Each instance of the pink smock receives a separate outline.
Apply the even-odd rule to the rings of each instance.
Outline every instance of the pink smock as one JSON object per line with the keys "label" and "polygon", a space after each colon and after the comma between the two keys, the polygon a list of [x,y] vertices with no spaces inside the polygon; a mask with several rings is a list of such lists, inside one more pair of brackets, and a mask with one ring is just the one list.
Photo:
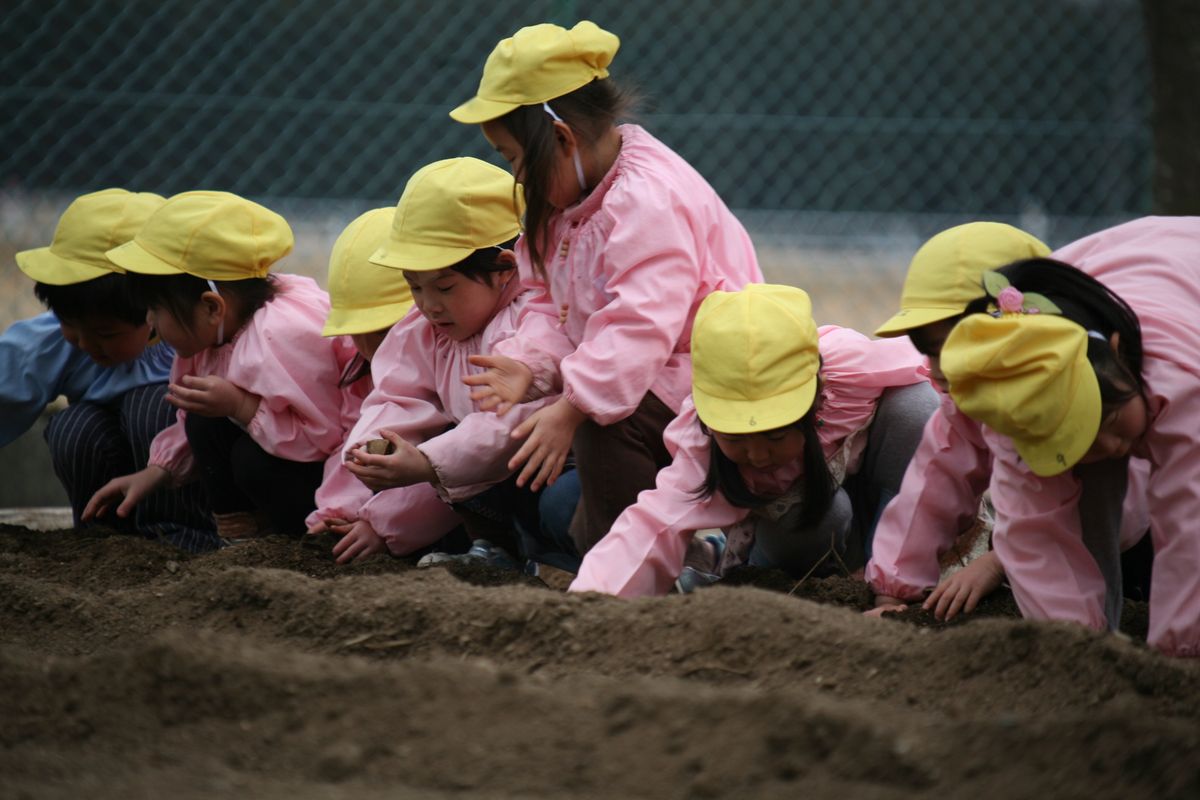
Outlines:
{"label": "pink smock", "polygon": [[[476,495],[513,474],[506,464],[522,444],[510,438],[513,428],[553,398],[545,398],[515,406],[503,416],[479,411],[461,377],[484,370],[467,362],[470,356],[492,354],[496,344],[513,336],[518,316],[531,295],[514,280],[501,296],[501,307],[481,331],[464,341],[455,341],[432,325],[415,307],[390,330],[371,361],[374,388],[363,402],[359,418],[345,440],[341,455],[370,440],[380,438],[379,430],[390,429],[412,443],[428,458],[438,481],[382,491],[369,498],[357,515],[387,539],[393,553],[409,552],[434,541],[447,531],[446,522],[458,519],[448,504]],[[436,516],[430,516],[428,496],[439,498]],[[337,470],[353,477],[341,462]]]}
{"label": "pink smock", "polygon": [[[975,522],[983,492],[988,488],[992,474],[992,456],[981,424],[959,411],[951,398],[934,385],[940,394],[941,404],[926,424],[922,438],[906,471],[898,494],[888,503],[877,524],[872,545],[872,556],[865,569],[865,578],[875,593],[909,601],[921,599],[940,582],[940,556],[952,547],[957,536]],[[1142,459],[1131,458],[1120,532],[1122,551],[1136,544],[1150,527],[1145,497],[1150,465]]]}
{"label": "pink smock", "polygon": [[[697,497],[697,488],[703,486],[709,470],[711,437],[702,431],[690,394],[685,400],[681,414],[667,427],[663,439],[674,461],[658,474],[655,488],[641,492],[636,503],[623,512],[609,533],[586,555],[571,590],[602,592],[624,597],[666,594],[681,571],[688,544],[696,530],[715,528],[728,529],[748,517],[750,509],[734,506],[718,491],[707,497]],[[866,444],[865,437],[853,436],[870,425],[882,392],[889,387],[909,385],[927,380],[921,370],[922,358],[906,339],[872,340],[849,328],[826,326],[819,329],[822,379],[818,434],[827,460],[842,459],[846,475],[855,472]],[[744,466],[739,468],[748,488],[758,494],[781,495],[803,477],[800,459],[777,468],[760,470]]]}
{"label": "pink smock", "polygon": [[[316,508],[305,521],[309,528],[321,521],[335,519],[351,522],[365,518],[394,555],[404,555],[434,543],[459,524],[459,518],[441,499],[433,487],[427,483],[387,490],[391,495],[388,502],[380,504],[373,512],[363,510],[376,494],[344,467],[342,447],[338,449],[326,459],[323,481],[315,494]],[[342,425],[347,438],[360,417],[362,404],[375,386],[369,374],[343,388]]]}
{"label": "pink smock", "polygon": [[[321,461],[341,447],[344,436],[342,421],[343,392],[338,385],[342,371],[355,352],[353,346],[341,337],[325,338],[321,334],[329,308],[328,295],[311,278],[286,274],[273,275],[277,294],[263,306],[223,345],[204,350],[189,358],[175,356],[170,381],[177,384],[183,376],[218,376],[261,398],[258,410],[245,428],[250,437],[267,452],[282,459],[299,462]],[[191,476],[193,461],[184,426],[186,411],[178,410],[176,423],[158,433],[150,448],[149,464],[165,468],[177,482]]]}
{"label": "pink smock", "polygon": [[[1200,217],[1146,217],[1100,232],[1062,248],[1053,255],[1098,279],[1133,308],[1141,326],[1144,356],[1142,371],[1149,427],[1131,451],[1151,464],[1146,491],[1154,553],[1148,643],[1170,655],[1200,656],[1200,532],[1195,525],[1200,516],[1200,261]],[[1073,620],[1100,630],[1106,627],[1104,609],[1105,585],[1096,565],[1081,542],[1077,526],[1078,481],[1071,473],[1039,479],[1020,461],[1008,439],[986,431],[995,456],[992,495],[998,517],[994,545],[1023,614],[1031,618]]]}
{"label": "pink smock", "polygon": [[[637,125],[622,125],[620,154],[601,182],[576,205],[555,213],[549,220],[545,266],[549,285],[535,274],[524,237],[515,248],[522,279],[540,291],[523,316],[520,334],[500,348],[501,353],[528,364],[534,373],[536,387],[545,392],[560,387],[570,403],[600,425],[612,424],[632,414],[649,390],[677,414],[691,387],[690,338],[695,313],[704,297],[716,290],[734,291],[763,279],[748,233],[702,176],[678,155]],[[547,316],[556,323],[548,336],[535,336],[526,330],[526,318]],[[561,305],[567,305],[565,322],[557,326]],[[548,373],[561,358],[561,375]]]}

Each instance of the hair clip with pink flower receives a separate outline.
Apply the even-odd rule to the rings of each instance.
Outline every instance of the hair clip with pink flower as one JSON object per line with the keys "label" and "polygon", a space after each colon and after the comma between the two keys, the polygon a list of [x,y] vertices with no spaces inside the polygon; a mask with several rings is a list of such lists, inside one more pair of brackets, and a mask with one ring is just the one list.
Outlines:
{"label": "hair clip with pink flower", "polygon": [[998,317],[1007,314],[1036,314],[1043,313],[1061,315],[1062,311],[1057,305],[1043,295],[1032,292],[1023,292],[1011,285],[1007,277],[997,271],[988,271],[983,274],[982,283],[986,292],[994,300],[990,306],[992,315]]}

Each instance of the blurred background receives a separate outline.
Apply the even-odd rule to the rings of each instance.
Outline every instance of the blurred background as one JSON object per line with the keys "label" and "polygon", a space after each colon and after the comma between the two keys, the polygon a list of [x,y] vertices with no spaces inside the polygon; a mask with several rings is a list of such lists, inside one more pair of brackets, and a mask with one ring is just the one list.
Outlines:
{"label": "blurred background", "polygon": [[[1161,166],[1172,126],[1162,113],[1164,53],[1182,54],[1173,74],[1196,69],[1195,41],[1162,45],[1181,34],[1170,17],[1191,4],[1104,0],[688,0],[423,2],[384,0],[5,0],[0,42],[0,328],[40,310],[11,253],[49,243],[58,216],[75,195],[110,186],[169,194],[192,189],[228,189],[259,201],[287,216],[297,234],[296,250],[279,268],[324,278],[330,246],[344,225],[367,208],[394,204],[410,174],[430,160],[469,154],[501,163],[475,128],[451,122],[446,112],[475,92],[484,60],[496,42],[525,24],[592,20],[622,37],[611,75],[645,95],[638,120],[698,168],[751,230],[767,280],[801,285],[812,294],[818,319],[870,331],[891,313],[908,259],[925,238],[948,226],[977,218],[1012,222],[1056,246],[1111,224],[1196,200],[1171,194],[1183,168]],[[19,471],[58,488],[11,444],[0,467],[0,506],[44,502],[26,489],[12,492]],[[1184,79],[1176,91],[1194,107],[1196,84]]]}

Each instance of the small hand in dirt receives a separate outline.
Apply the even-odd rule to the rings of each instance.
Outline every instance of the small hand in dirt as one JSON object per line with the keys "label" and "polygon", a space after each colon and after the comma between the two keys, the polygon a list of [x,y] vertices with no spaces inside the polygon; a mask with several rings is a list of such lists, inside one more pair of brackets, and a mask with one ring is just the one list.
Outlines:
{"label": "small hand in dirt", "polygon": [[898,612],[906,610],[908,606],[903,603],[894,603],[890,604],[880,605],[872,609],[863,612],[863,616],[877,618],[882,618],[885,613]]}
{"label": "small hand in dirt", "polygon": [[924,609],[932,612],[936,620],[951,621],[959,612],[970,613],[975,609],[981,599],[999,587],[1004,577],[1004,572],[994,551],[989,551],[939,583],[923,604]]}
{"label": "small hand in dirt", "polygon": [[346,468],[371,490],[376,491],[422,483],[433,483],[438,480],[431,464],[422,452],[398,434],[390,430],[380,430],[379,435],[394,445],[396,449],[391,454],[383,455],[370,454],[363,446],[354,447],[347,455]]}
{"label": "small hand in dirt", "polygon": [[334,545],[332,552],[338,564],[344,564],[360,561],[374,554],[388,552],[385,540],[379,536],[370,524],[364,520],[359,520],[352,523],[330,524],[329,529],[334,533],[340,534],[342,538]]}
{"label": "small hand in dirt", "polygon": [[493,410],[499,415],[506,413],[512,406],[525,401],[533,380],[533,373],[527,365],[514,359],[496,355],[471,355],[468,360],[472,365],[485,367],[486,371],[477,374],[465,375],[462,379],[464,384],[474,387],[469,396],[478,403],[480,410],[486,411]]}
{"label": "small hand in dirt", "polygon": [[112,479],[98,490],[88,502],[81,516],[82,521],[90,521],[107,513],[112,503],[119,498],[123,498],[116,510],[117,517],[127,518],[139,501],[170,480],[171,474],[162,467],[151,465],[136,473]]}
{"label": "small hand in dirt", "polygon": [[244,426],[250,423],[258,409],[262,397],[251,393],[218,376],[194,376],[186,375],[181,377],[179,383],[169,383],[168,402],[186,412],[208,417],[227,417],[235,420]]}
{"label": "small hand in dirt", "polygon": [[319,520],[308,528],[307,534],[314,535],[330,532],[336,527],[350,525],[349,521],[339,518],[327,518],[329,519]]}

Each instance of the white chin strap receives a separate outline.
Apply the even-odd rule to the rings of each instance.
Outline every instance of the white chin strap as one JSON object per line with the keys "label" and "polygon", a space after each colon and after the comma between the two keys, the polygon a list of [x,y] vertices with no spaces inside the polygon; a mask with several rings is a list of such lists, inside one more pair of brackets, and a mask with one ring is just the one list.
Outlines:
{"label": "white chin strap", "polygon": [[[223,314],[219,323],[216,341],[216,346],[219,347],[224,344],[224,321]],[[213,280],[207,278],[207,282],[211,290],[219,296],[221,296],[217,287]]]}
{"label": "white chin strap", "polygon": [[[578,182],[581,192],[587,193],[587,186],[577,146],[573,152],[573,159]],[[542,107],[552,119],[565,125],[567,124],[546,102],[542,102]]]}

